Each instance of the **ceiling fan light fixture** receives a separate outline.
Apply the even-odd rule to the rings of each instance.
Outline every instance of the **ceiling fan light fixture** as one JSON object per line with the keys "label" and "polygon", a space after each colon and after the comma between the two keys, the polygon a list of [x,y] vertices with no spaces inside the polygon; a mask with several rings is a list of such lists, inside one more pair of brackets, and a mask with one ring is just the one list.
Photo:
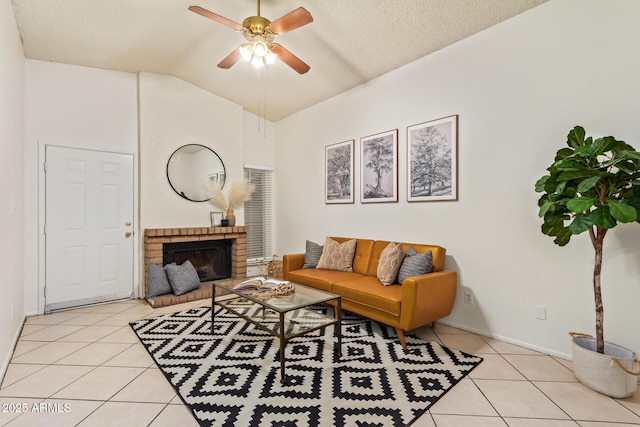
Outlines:
{"label": "ceiling fan light fixture", "polygon": [[253,54],[259,57],[263,57],[266,55],[269,50],[267,43],[261,38],[263,37],[256,37],[253,42]]}
{"label": "ceiling fan light fixture", "polygon": [[273,21],[260,16],[260,0],[257,0],[257,15],[248,17],[240,24],[215,13],[197,6],[189,6],[189,10],[211,20],[226,26],[242,34],[246,42],[234,50],[218,64],[218,68],[229,69],[242,58],[256,67],[263,67],[274,62],[276,57],[300,74],[308,72],[310,67],[289,51],[280,45],[274,42],[278,36],[313,22],[311,14],[304,7],[299,7]]}
{"label": "ceiling fan light fixture", "polygon": [[264,59],[266,64],[269,65],[269,64],[273,64],[277,58],[277,54],[275,54],[270,48],[265,55]]}
{"label": "ceiling fan light fixture", "polygon": [[243,44],[238,48],[242,57],[245,61],[250,61],[253,55],[253,49],[251,45],[252,44],[247,43]]}
{"label": "ceiling fan light fixture", "polygon": [[253,55],[250,62],[254,67],[259,68],[263,67],[265,64],[264,58],[256,55]]}

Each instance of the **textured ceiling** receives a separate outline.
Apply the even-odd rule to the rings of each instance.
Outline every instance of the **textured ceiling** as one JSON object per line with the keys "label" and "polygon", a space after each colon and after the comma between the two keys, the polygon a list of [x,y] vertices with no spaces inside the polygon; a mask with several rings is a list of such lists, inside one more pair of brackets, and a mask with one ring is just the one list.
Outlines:
{"label": "textured ceiling", "polygon": [[244,18],[256,14],[256,1],[249,0],[12,0],[27,58],[130,72],[149,72],[172,75],[241,105],[248,111],[265,115],[261,94],[266,93],[266,118],[276,121],[429,54],[538,5],[547,0],[321,0],[310,2],[290,0],[262,0],[260,14],[272,21],[302,5],[313,15],[314,22],[278,37],[277,41],[312,67],[308,73],[301,76],[280,61],[268,67],[264,75],[247,63],[240,62],[228,70],[217,68],[217,63],[245,40],[241,34],[187,10],[188,6],[197,5],[241,24]]}

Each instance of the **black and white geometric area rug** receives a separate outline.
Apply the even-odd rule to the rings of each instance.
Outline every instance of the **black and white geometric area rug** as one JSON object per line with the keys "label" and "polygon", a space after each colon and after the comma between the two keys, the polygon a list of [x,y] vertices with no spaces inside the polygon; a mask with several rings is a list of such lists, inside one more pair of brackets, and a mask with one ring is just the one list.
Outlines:
{"label": "black and white geometric area rug", "polygon": [[[159,317],[132,322],[131,326],[166,377],[202,426],[240,427],[285,427],[368,426],[392,427],[410,425],[441,397],[480,363],[483,359],[408,335],[406,337],[408,352],[403,352],[393,328],[343,312],[342,335],[342,357],[336,357],[334,350],[335,339],[333,326],[290,340],[286,347],[286,384],[280,384],[279,340],[221,308],[216,307],[214,336],[210,331],[211,307],[202,307]],[[332,310],[325,306],[317,310]]]}

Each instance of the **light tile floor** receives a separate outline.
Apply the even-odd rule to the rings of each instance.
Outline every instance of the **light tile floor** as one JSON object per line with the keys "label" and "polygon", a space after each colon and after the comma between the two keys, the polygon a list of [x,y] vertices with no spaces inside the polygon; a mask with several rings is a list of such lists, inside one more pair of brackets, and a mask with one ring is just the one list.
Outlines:
{"label": "light tile floor", "polygon": [[[145,317],[152,317],[210,303],[205,300],[154,310],[141,300],[128,301],[83,308],[28,318],[0,389],[0,426],[111,426],[116,425],[139,426],[198,426],[194,419],[138,340],[127,323]],[[438,324],[435,332],[428,327],[416,331],[419,336],[484,358],[483,363],[449,392],[415,423],[415,427],[482,426],[541,427],[622,427],[640,424],[640,391],[632,398],[618,400],[609,398],[592,391],[577,382],[572,373],[570,362],[496,340]]]}

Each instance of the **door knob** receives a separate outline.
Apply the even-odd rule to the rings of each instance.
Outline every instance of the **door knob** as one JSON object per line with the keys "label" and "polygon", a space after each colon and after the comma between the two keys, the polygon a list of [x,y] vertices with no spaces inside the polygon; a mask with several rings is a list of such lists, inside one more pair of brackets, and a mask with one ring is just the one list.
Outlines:
{"label": "door knob", "polygon": [[131,226],[131,222],[130,221],[126,221],[125,224],[125,226]]}
{"label": "door knob", "polygon": [[125,237],[127,237],[127,238],[131,236],[132,234],[132,233],[128,231],[126,232],[125,233]]}

